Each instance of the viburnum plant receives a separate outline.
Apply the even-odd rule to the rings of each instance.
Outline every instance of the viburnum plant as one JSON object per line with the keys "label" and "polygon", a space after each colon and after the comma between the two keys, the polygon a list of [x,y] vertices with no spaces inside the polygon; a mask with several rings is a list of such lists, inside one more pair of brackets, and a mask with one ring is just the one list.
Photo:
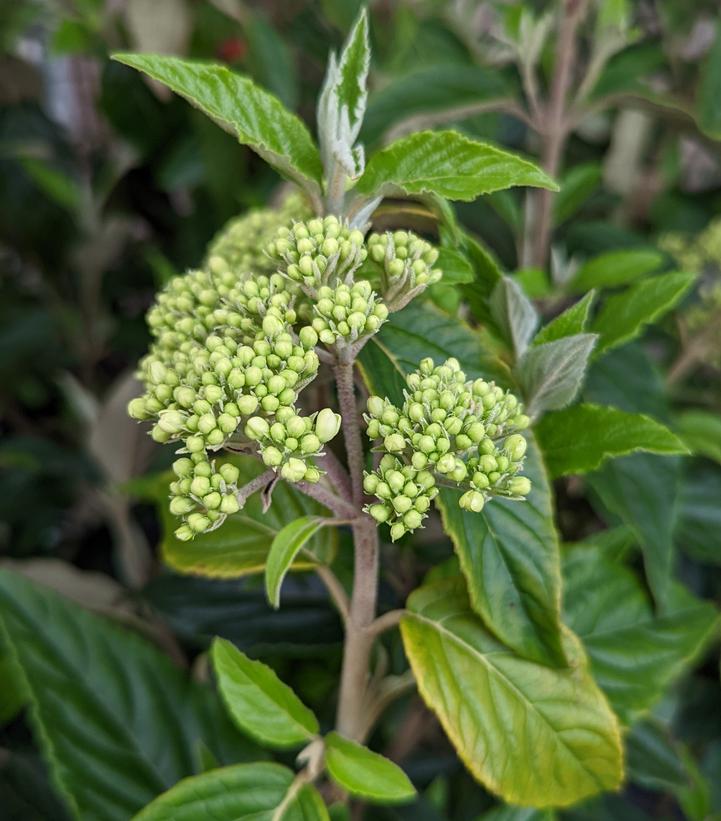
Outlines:
{"label": "viburnum plant", "polygon": [[[240,729],[270,749],[298,748],[297,771],[266,761],[215,768],[186,779],[149,803],[139,819],[328,818],[328,806],[355,798],[384,804],[411,800],[415,788],[397,764],[365,746],[382,712],[415,685],[473,776],[509,803],[532,807],[561,807],[621,785],[624,775],[622,731],[629,714],[618,716],[592,674],[584,643],[562,619],[560,556],[549,477],[535,435],[542,435],[546,462],[556,475],[592,469],[605,459],[639,449],[668,454],[685,452],[680,439],[652,418],[591,404],[574,405],[572,415],[555,424],[552,415],[577,398],[590,357],[613,345],[602,332],[586,332],[593,293],[538,330],[539,315],[516,281],[499,273],[480,245],[459,227],[447,200],[466,200],[514,186],[556,187],[546,174],[524,159],[450,131],[413,133],[365,158],[359,138],[365,107],[369,54],[367,16],[362,12],[339,56],[332,54],[318,105],[318,140],[273,96],[223,67],[152,55],[118,54],[115,58],[171,88],[248,145],[298,188],[274,208],[260,209],[231,223],[213,242],[202,267],[170,280],[147,315],[154,343],[139,367],[146,393],[130,402],[130,415],[151,424],[151,436],[177,450],[168,495],[173,525],[165,556],[176,569],[218,577],[264,572],[268,603],[278,608],[287,572],[312,569],[325,585],[346,627],[335,726],[326,728],[271,668],[218,638],[210,650],[215,676],[230,717]],[[437,532],[439,522],[455,548],[456,560],[434,569],[401,609],[378,613],[379,567],[393,542],[410,551],[421,530]],[[284,523],[264,549],[248,548],[234,523],[252,503]],[[436,311],[453,285],[460,285],[495,343],[465,323]],[[327,534],[338,528],[352,533],[353,574],[347,581],[335,572]],[[390,675],[381,649],[384,633],[399,627],[410,671]],[[438,226],[439,246],[410,229],[403,199],[415,199]],[[714,618],[707,613],[695,641],[706,635]]]}

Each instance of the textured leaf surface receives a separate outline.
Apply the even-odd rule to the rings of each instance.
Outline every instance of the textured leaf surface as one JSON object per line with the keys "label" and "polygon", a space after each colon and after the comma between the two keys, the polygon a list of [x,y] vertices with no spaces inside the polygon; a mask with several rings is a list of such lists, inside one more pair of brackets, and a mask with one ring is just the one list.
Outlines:
{"label": "textured leaf surface", "polygon": [[430,306],[413,302],[403,310],[392,315],[392,319],[384,325],[380,333],[373,336],[362,350],[359,361],[364,380],[372,392],[402,404],[406,374],[416,370],[421,359],[429,355],[438,364],[450,357],[457,357],[468,378],[483,376],[507,381],[509,375],[497,372],[501,369],[500,363],[487,357],[478,335],[462,322],[443,313]]}
{"label": "textured leaf surface", "polygon": [[450,580],[415,591],[408,601],[409,612],[400,623],[404,645],[423,698],[437,716],[466,766],[483,785],[509,802],[531,807],[566,806],[603,790],[616,789],[622,780],[622,750],[617,720],[588,672],[577,639],[568,635],[568,654],[574,658],[574,667],[554,669],[520,658],[490,635],[470,606],[461,580]]}
{"label": "textured leaf surface", "polygon": [[544,416],[536,427],[536,433],[549,471],[553,477],[571,474],[584,473],[595,469],[608,459],[625,455],[637,451],[646,451],[661,454],[682,454],[688,451],[681,440],[665,426],[646,415],[629,413],[612,407],[589,404],[580,404]]}
{"label": "textured leaf surface", "polygon": [[674,790],[689,787],[689,777],[679,753],[678,745],[674,743],[668,731],[660,722],[650,718],[636,722],[625,737],[629,777],[633,782],[652,790]]}
{"label": "textured leaf surface", "polygon": [[243,760],[258,751],[231,728],[214,693],[195,685],[158,650],[138,636],[84,610],[52,592],[13,573],[0,571],[0,616],[5,635],[26,681],[37,740],[50,767],[53,778],[78,817],[125,821],[158,794],[197,770],[197,751],[202,741],[218,761]]}
{"label": "textured leaf surface", "polygon": [[336,782],[350,793],[367,799],[388,803],[408,801],[414,797],[416,792],[412,784],[401,768],[385,757],[347,739],[335,732],[330,732],[324,739],[326,749],[325,762],[329,773]]}
{"label": "textured leaf surface", "polygon": [[681,483],[679,507],[679,520],[675,537],[676,543],[686,553],[703,562],[721,566],[721,471],[709,465],[706,469],[694,465],[688,469]]}
{"label": "textured leaf surface", "polygon": [[678,676],[709,638],[718,631],[718,614],[713,606],[694,597],[678,584],[670,590],[668,610],[660,615],[655,615],[651,602],[638,579],[629,569],[607,560],[597,548],[580,548],[570,552],[564,564],[564,610],[567,623],[579,635],[589,655],[594,676],[619,715],[628,723],[640,712],[648,709],[660,698],[668,684]]}
{"label": "textured leaf surface", "polygon": [[168,56],[132,54],[114,54],[114,59],[140,71],[169,87],[213,119],[226,130],[236,135],[240,142],[252,148],[283,175],[315,191],[319,190],[322,171],[319,153],[306,127],[300,119],[286,109],[277,98],[257,86],[249,79],[236,74],[225,67]]}
{"label": "textured leaf surface", "polygon": [[537,416],[544,412],[563,408],[575,398],[583,382],[588,361],[597,339],[596,335],[584,333],[566,337],[529,348],[519,360],[515,369],[527,407],[528,415]]}
{"label": "textured leaf surface", "polygon": [[664,261],[664,256],[659,251],[643,249],[622,250],[610,251],[590,259],[580,267],[569,286],[572,291],[581,292],[596,288],[612,288],[627,284],[657,270]]}
{"label": "textured leaf surface", "polygon": [[436,193],[448,199],[470,201],[482,195],[516,186],[531,186],[556,190],[557,186],[543,171],[530,162],[493,146],[477,142],[453,131],[422,131],[398,140],[372,156],[356,186],[358,193],[370,195],[401,193],[412,194]]}
{"label": "textured leaf surface", "polygon": [[501,330],[505,339],[517,357],[524,353],[537,327],[539,318],[533,305],[523,292],[519,284],[509,277],[503,276],[496,285],[491,295],[490,302],[491,313],[496,324]]}
{"label": "textured leaf surface", "polygon": [[596,355],[629,341],[642,333],[644,327],[660,318],[675,306],[694,281],[694,275],[685,273],[669,273],[646,279],[630,287],[622,293],[612,296],[606,301],[592,325],[592,330],[600,335],[599,343],[596,350]]}
{"label": "textured leaf surface", "polygon": [[329,817],[322,800],[313,787],[307,785],[294,795],[290,793],[294,775],[289,769],[273,763],[255,763],[215,769],[201,775],[186,779],[172,789],[160,796],[136,816],[136,821],[198,821],[202,818],[217,821],[323,821]]}
{"label": "textured leaf surface", "polygon": [[471,605],[495,635],[522,656],[551,665],[565,665],[560,629],[560,564],[558,540],[553,520],[552,495],[537,445],[530,438],[524,472],[532,481],[532,490],[525,503],[493,498],[480,514],[466,511],[458,507],[460,492],[443,488],[438,498],[445,530],[452,540],[467,582]]}
{"label": "textured leaf surface", "polygon": [[[287,483],[279,482],[273,490],[271,506],[263,512],[261,494],[257,493],[250,497],[241,511],[228,518],[221,528],[198,536],[189,542],[180,541],[173,536],[179,521],[169,512],[167,502],[167,488],[173,477],[168,473],[155,478],[149,492],[140,494],[153,499],[159,504],[163,532],[161,550],[164,561],[172,568],[180,572],[219,578],[235,578],[263,571],[273,540],[287,523],[303,516],[323,516],[327,510],[294,489]],[[333,529],[326,528],[319,531],[308,543],[308,549],[321,561],[331,561],[335,549],[336,535]],[[240,456],[231,460],[241,471],[240,484],[248,482],[262,472],[263,468],[259,461],[250,457]],[[301,561],[296,565],[297,569],[310,567],[311,563]]]}
{"label": "textured leaf surface", "polygon": [[312,537],[324,524],[324,519],[317,516],[305,516],[290,522],[278,532],[273,541],[266,561],[265,576],[266,591],[269,602],[277,609],[280,605],[280,591],[284,578],[291,567],[298,554]]}
{"label": "textured leaf surface", "polygon": [[227,640],[215,639],[212,649],[212,657],[220,691],[227,709],[239,728],[267,745],[281,747],[288,747],[308,742],[318,731],[318,722],[312,712],[300,701],[291,688],[282,682],[271,668],[261,662],[250,659]]}
{"label": "textured leaf surface", "polygon": [[534,345],[542,344],[570,336],[583,333],[586,329],[589,314],[595,295],[595,291],[591,291],[580,300],[560,314],[539,330],[533,340]]}

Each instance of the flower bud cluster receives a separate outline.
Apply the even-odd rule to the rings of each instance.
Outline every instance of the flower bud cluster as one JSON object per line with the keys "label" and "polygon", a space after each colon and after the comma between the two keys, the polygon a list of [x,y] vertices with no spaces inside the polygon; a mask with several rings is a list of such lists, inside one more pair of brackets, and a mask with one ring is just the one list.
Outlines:
{"label": "flower bud cluster", "polygon": [[254,210],[230,221],[215,237],[210,244],[206,258],[205,267],[215,274],[222,274],[232,270],[236,275],[252,272],[256,274],[269,274],[274,272],[277,266],[268,257],[264,250],[281,226],[287,225],[294,220],[305,219],[311,215],[306,201],[299,193],[294,192],[286,196],[278,209],[263,208]]}
{"label": "flower bud cluster", "polygon": [[439,281],[442,276],[442,270],[433,267],[438,258],[438,250],[429,243],[411,232],[405,231],[395,231],[382,234],[371,234],[368,238],[367,243],[369,258],[381,267],[382,295],[394,311],[403,306],[426,287]]}
{"label": "flower bud cluster", "polygon": [[[387,399],[372,395],[367,402],[367,434],[385,454],[378,470],[366,475],[365,490],[377,496],[380,502],[366,508],[376,520],[390,523],[393,541],[419,526],[427,512],[407,503],[416,498],[401,488],[397,472],[404,478],[414,471],[423,475],[423,491],[433,499],[432,489],[440,485],[463,488],[464,492],[459,501],[460,508],[479,512],[492,494],[519,500],[529,493],[531,485],[527,477],[518,475],[522,468],[526,451],[526,439],[518,432],[528,426],[529,420],[515,396],[482,379],[468,382],[456,359],[450,359],[438,367],[428,358],[421,361],[418,370],[407,377],[404,403],[400,409]],[[420,515],[406,518],[405,514],[412,509]],[[389,469],[394,477],[392,483],[387,475]],[[399,509],[396,497],[401,497]],[[408,479],[417,486],[419,481]]]}
{"label": "flower bud cluster", "polygon": [[176,478],[170,485],[170,500],[169,509],[172,514],[182,518],[183,524],[175,530],[175,536],[182,541],[187,541],[199,534],[213,530],[220,526],[228,516],[239,511],[240,505],[237,497],[239,473],[238,468],[230,463],[224,463],[219,466],[209,461],[201,451],[176,460],[172,465]]}
{"label": "flower bud cluster", "polygon": [[350,279],[354,271],[363,263],[367,256],[363,233],[357,229],[351,229],[345,221],[331,215],[295,223],[290,227],[281,227],[267,247],[267,255],[277,263],[282,263],[281,271],[291,280],[302,284],[314,292],[323,285],[333,284],[345,278]]}
{"label": "flower bud cluster", "polygon": [[300,416],[293,407],[282,407],[274,415],[273,421],[261,416],[252,416],[245,425],[245,434],[249,439],[258,443],[263,461],[267,466],[279,471],[282,478],[292,482],[306,481],[314,483],[320,480],[321,472],[307,459],[322,452],[322,447],[336,435],[340,429],[341,417],[327,407],[309,417]]}
{"label": "flower bud cluster", "polygon": [[362,337],[374,334],[388,317],[388,309],[377,297],[368,281],[360,280],[351,285],[340,283],[333,288],[329,286],[321,286],[317,293],[318,298],[313,307],[315,315],[312,321],[312,327],[317,332],[321,342],[327,345],[332,345],[341,339],[351,343]]}

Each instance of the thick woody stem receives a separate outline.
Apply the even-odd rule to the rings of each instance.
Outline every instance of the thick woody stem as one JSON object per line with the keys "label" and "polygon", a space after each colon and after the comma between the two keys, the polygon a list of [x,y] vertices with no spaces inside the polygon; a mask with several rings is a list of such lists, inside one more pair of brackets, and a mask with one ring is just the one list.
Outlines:
{"label": "thick woody stem", "polygon": [[334,368],[338,395],[338,399],[342,420],[342,426],[351,481],[353,502],[359,510],[363,501],[363,448],[357,407],[354,392],[354,379],[353,360],[350,350],[346,348],[338,351],[336,364]]}

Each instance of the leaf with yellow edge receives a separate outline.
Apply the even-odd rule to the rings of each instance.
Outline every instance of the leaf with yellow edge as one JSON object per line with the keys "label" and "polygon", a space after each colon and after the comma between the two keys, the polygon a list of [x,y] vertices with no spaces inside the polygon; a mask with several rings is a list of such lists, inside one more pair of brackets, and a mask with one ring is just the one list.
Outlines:
{"label": "leaf with yellow edge", "polygon": [[423,698],[438,718],[467,768],[482,784],[508,802],[533,807],[567,806],[600,792],[619,788],[623,777],[623,753],[618,722],[607,701],[591,677],[580,642],[570,631],[565,635],[567,653],[572,666],[558,670],[521,658],[494,638],[471,608],[463,581],[459,577],[421,588],[411,595],[401,625],[404,646]]}

